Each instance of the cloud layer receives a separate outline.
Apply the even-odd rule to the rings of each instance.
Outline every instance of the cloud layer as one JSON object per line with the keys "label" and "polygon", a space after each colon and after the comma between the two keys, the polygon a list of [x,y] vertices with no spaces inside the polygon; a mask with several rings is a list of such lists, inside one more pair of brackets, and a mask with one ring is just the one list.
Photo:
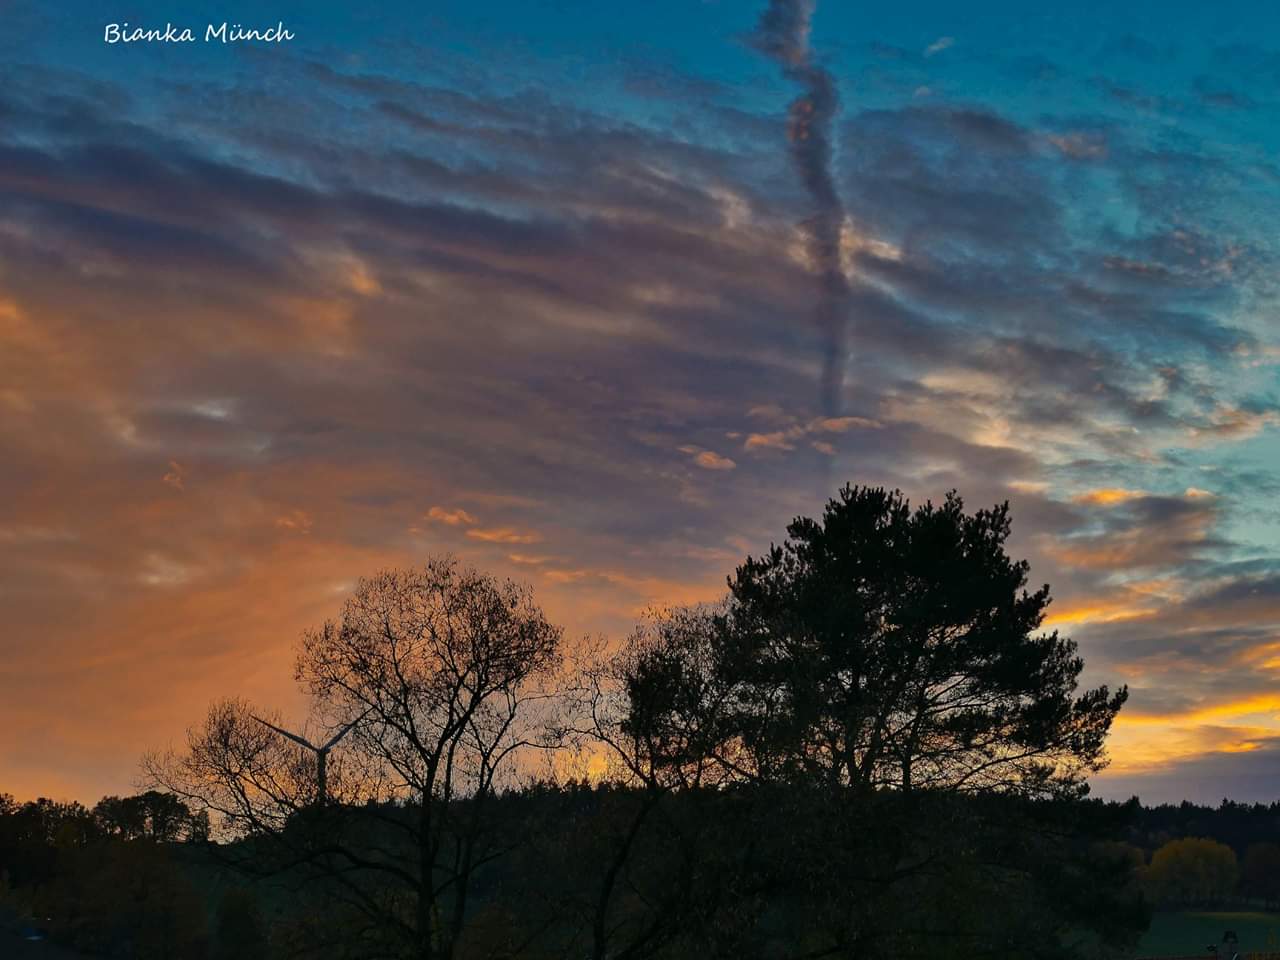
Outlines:
{"label": "cloud layer", "polygon": [[[842,481],[900,486],[919,500],[957,487],[973,507],[1011,498],[1017,550],[1054,589],[1051,625],[1080,639],[1092,680],[1132,685],[1100,790],[1174,797],[1212,776],[1280,793],[1280,773],[1262,764],[1280,733],[1280,562],[1277,545],[1275,256],[1270,235],[1280,191],[1244,94],[1209,81],[1221,64],[1166,62],[1146,82],[1134,44],[1016,55],[950,27],[892,41],[815,16],[830,43],[829,79],[859,93],[831,123],[830,185],[844,199],[821,257],[803,223],[813,199],[796,180],[785,138],[794,86],[743,40],[754,27],[708,5],[689,28],[711,51],[701,70],[661,51],[585,59],[574,82],[568,56],[476,43],[468,55],[354,39],[345,57],[317,45],[186,65],[178,82],[153,83],[156,61],[105,64],[89,50],[71,70],[63,52],[26,49],[0,89],[0,603],[4,615],[0,789],[86,797],[127,788],[141,750],[176,738],[214,696],[239,692],[297,710],[289,659],[299,631],[332,614],[356,577],[444,549],[526,581],[570,633],[624,633],[645,605],[714,598],[746,551],[759,551]],[[838,417],[820,401],[831,331],[813,320],[814,283],[835,270],[856,323],[857,349],[840,365]],[[991,75],[1037,92],[1036,104],[989,96]]]}

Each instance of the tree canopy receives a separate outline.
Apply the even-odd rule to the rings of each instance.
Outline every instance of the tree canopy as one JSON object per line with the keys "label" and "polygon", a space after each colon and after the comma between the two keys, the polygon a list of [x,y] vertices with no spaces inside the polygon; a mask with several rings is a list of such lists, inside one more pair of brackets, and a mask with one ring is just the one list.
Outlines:
{"label": "tree canopy", "polygon": [[[707,619],[707,633],[689,646],[682,677],[701,671],[715,700],[701,708],[717,712],[722,757],[739,750],[739,768],[766,779],[815,779],[871,788],[972,790],[997,789],[1039,793],[1078,789],[1084,775],[1104,765],[1104,739],[1128,692],[1104,687],[1076,693],[1083,664],[1071,639],[1040,630],[1050,598],[1048,586],[1027,592],[1028,563],[1010,559],[1004,548],[1011,529],[1007,503],[967,514],[958,494],[913,509],[900,492],[846,486],[827,505],[821,519],[798,518],[789,525],[787,539],[760,557],[749,557],[729,580],[730,595],[725,608]],[[671,649],[649,664],[648,679],[673,674]]]}

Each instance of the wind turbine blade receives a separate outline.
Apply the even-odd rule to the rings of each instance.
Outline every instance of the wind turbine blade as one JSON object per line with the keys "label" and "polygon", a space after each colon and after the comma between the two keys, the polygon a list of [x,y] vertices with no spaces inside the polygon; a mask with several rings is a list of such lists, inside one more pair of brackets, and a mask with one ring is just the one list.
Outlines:
{"label": "wind turbine blade", "polygon": [[271,723],[256,716],[251,715],[253,719],[288,739],[295,742],[312,751],[316,751],[316,747],[308,741],[300,736],[283,729]]}
{"label": "wind turbine blade", "polygon": [[336,734],[319,749],[326,752],[330,749],[370,712],[372,708],[369,708],[359,716],[339,730]]}

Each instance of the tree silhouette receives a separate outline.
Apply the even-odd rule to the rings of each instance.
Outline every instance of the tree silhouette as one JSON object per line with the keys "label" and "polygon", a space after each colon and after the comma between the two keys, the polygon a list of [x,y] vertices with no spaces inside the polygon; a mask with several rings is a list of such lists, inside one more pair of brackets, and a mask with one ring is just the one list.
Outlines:
{"label": "tree silhouette", "polygon": [[463,927],[471,878],[481,865],[502,852],[488,845],[482,817],[496,784],[518,750],[555,746],[555,739],[539,710],[553,699],[551,691],[538,687],[559,667],[561,631],[547,621],[527,590],[509,581],[500,582],[447,559],[429,561],[422,569],[384,573],[362,582],[344,606],[341,620],[304,636],[296,673],[328,714],[355,725],[352,736],[357,753],[367,759],[381,780],[406,796],[418,813],[406,826],[412,838],[416,861],[404,872],[416,878],[414,932],[422,957],[450,957]]}
{"label": "tree silhouette", "polygon": [[717,639],[716,673],[734,679],[731,719],[724,735],[746,751],[756,776],[823,780],[857,786],[966,791],[997,789],[1036,794],[1077,789],[1084,774],[1102,767],[1104,739],[1128,692],[1099,688],[1075,696],[1082,665],[1073,642],[1054,633],[1037,633],[1050,600],[1048,587],[1026,592],[1028,564],[1010,560],[1003,547],[1011,529],[1007,504],[966,515],[959,495],[949,493],[942,505],[912,508],[899,492],[845,486],[828,504],[820,521],[800,517],[789,526],[787,540],[760,558],[748,558],[730,580],[731,602]]}
{"label": "tree silhouette", "polygon": [[1252,897],[1260,899],[1269,906],[1280,900],[1280,844],[1266,841],[1251,843],[1246,850],[1241,869],[1240,881],[1243,892]]}
{"label": "tree silhouette", "polygon": [[190,731],[186,752],[153,757],[146,762],[153,779],[199,807],[215,812],[230,835],[272,841],[269,847],[249,847],[249,866],[270,861],[295,872],[304,864],[343,909],[363,915],[385,954],[449,959],[466,924],[468,900],[477,871],[507,851],[510,840],[495,837],[486,814],[492,797],[522,751],[549,748],[557,742],[549,711],[555,700],[552,681],[560,662],[561,630],[547,621],[525,587],[491,578],[444,556],[415,569],[388,571],[360,581],[338,619],[304,635],[295,670],[328,734],[352,727],[326,762],[329,805],[316,804],[317,752],[282,736],[275,721],[261,722],[247,704],[232,700],[216,704],[203,724]]}
{"label": "tree silhouette", "polygon": [[596,817],[605,849],[594,855],[602,869],[582,913],[590,957],[625,960],[656,955],[689,927],[704,920],[729,884],[717,882],[709,889],[694,880],[720,868],[737,840],[712,810],[724,811],[727,800],[716,791],[735,782],[730,772],[708,760],[716,748],[718,698],[706,641],[716,627],[710,607],[651,612],[616,652],[597,648],[584,652],[579,670],[579,711],[586,725],[577,731],[602,748],[610,763],[609,784],[624,789],[601,794],[613,802],[600,804],[609,814]]}
{"label": "tree silhouette", "polygon": [[1016,857],[1007,824],[1015,814],[1044,835],[1039,845],[1065,858],[1051,818],[1023,816],[1022,807],[971,802],[989,796],[1020,804],[1040,797],[1071,803],[1084,794],[1084,775],[1103,766],[1105,735],[1128,693],[1100,688],[1076,694],[1082,663],[1071,640],[1040,631],[1050,590],[1026,591],[1027,563],[1010,560],[1003,547],[1011,531],[1007,505],[967,514],[958,495],[913,510],[900,493],[845,486],[817,520],[797,518],[783,544],[743,563],[729,580],[730,594],[722,607],[674,613],[635,637],[618,660],[623,716],[601,733],[633,778],[653,794],[683,794],[682,811],[697,809],[687,798],[708,784],[726,799],[703,829],[722,829],[728,822],[741,840],[720,863],[719,889],[734,889],[733,923],[719,915],[684,913],[680,921],[700,923],[703,942],[741,951],[741,929],[754,921],[742,905],[791,901],[803,923],[793,932],[827,950],[860,956],[888,938],[907,943],[896,914],[944,929],[913,933],[916,944],[931,937],[979,943],[980,928],[922,916],[914,888],[945,904],[948,878],[960,877],[968,904],[1013,889],[1029,895],[1030,860]]}
{"label": "tree silhouette", "polygon": [[108,796],[101,799],[91,812],[104,834],[126,840],[145,839],[161,842],[172,842],[182,839],[199,839],[203,831],[202,823],[179,798],[171,794],[152,790],[141,794],[126,797]]}

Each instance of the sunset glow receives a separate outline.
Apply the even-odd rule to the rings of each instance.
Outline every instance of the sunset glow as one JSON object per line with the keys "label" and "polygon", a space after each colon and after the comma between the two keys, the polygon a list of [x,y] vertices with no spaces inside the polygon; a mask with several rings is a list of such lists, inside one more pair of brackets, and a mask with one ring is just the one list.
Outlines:
{"label": "sunset glow", "polygon": [[[1011,550],[1054,595],[1044,626],[1078,640],[1088,684],[1130,685],[1095,792],[1110,797],[1271,800],[1280,795],[1280,311],[1277,299],[1276,54],[1266,32],[1192,7],[1155,22],[1099,4],[1092,33],[1072,28],[1081,11],[1045,13],[1030,26],[948,5],[876,11],[828,3],[814,21],[812,55],[841,88],[832,128],[832,174],[843,206],[827,249],[814,242],[812,200],[793,173],[793,136],[813,120],[786,114],[795,91],[768,55],[743,40],[759,16],[753,4],[667,2],[639,5],[533,4],[327,9],[291,2],[271,11],[297,38],[274,46],[104,44],[97,4],[19,5],[0,43],[0,765],[5,791],[87,799],[131,790],[142,752],[178,741],[214,698],[235,695],[304,715],[291,664],[300,633],[334,615],[360,576],[443,552],[525,583],[568,638],[625,636],[647,608],[718,600],[728,574],[846,482],[902,488],[915,502],[959,491],[970,509],[1011,501]],[[847,293],[847,329],[814,320],[826,283]],[[174,16],[144,2],[133,23]]]}

